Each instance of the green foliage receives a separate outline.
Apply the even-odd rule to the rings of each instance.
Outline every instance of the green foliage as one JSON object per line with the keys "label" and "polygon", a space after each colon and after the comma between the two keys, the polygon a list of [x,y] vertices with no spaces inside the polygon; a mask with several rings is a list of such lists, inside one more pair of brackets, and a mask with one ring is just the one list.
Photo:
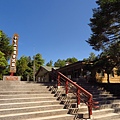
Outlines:
{"label": "green foliage", "polygon": [[98,0],[97,3],[101,5],[109,3],[114,3],[120,1],[118,0]]}
{"label": "green foliage", "polygon": [[85,63],[92,61],[93,61],[98,57],[92,52],[90,53],[88,58],[84,58],[83,61],[87,62]]}
{"label": "green foliage", "polygon": [[99,6],[97,9],[93,9],[93,18],[90,19],[91,23],[89,24],[91,28],[92,32],[92,34],[90,38],[89,38],[87,42],[94,48],[92,49],[98,50],[102,49],[102,50],[106,49],[112,44],[114,44],[118,42],[119,40],[120,42],[120,33],[119,35],[120,29],[119,30],[120,22],[120,1],[112,2],[105,2],[105,3],[101,5],[100,2],[102,0],[100,0],[97,2]]}
{"label": "green foliage", "polygon": [[3,34],[3,31],[0,30],[0,51],[4,53],[6,60],[10,60],[8,59],[10,58],[13,51],[13,47],[14,46],[10,45],[10,38],[8,37],[7,36],[4,32]]}
{"label": "green foliage", "polygon": [[23,80],[26,80],[27,79],[27,75],[31,76],[30,77],[31,80],[33,76],[33,67],[31,57],[22,56],[19,60],[18,59],[16,64],[17,70],[16,75],[21,76]]}
{"label": "green foliage", "polygon": [[36,71],[35,69],[36,72],[42,64],[43,65],[45,61],[42,57],[42,55],[38,53],[38,55],[37,53],[34,57],[35,63],[35,67]]}
{"label": "green foliage", "polygon": [[101,69],[105,70],[106,74],[107,72],[108,80],[109,83],[109,75],[114,67],[119,66],[120,62],[119,63],[120,59],[120,0],[97,0],[98,8],[93,9],[93,16],[90,20],[91,23],[89,25],[91,28],[92,33],[90,37],[87,41],[93,49],[97,50],[101,50],[103,51],[99,57],[95,62],[94,65],[95,67],[99,67]]}
{"label": "green foliage", "polygon": [[28,67],[27,64],[28,64],[27,59],[27,57],[23,56],[18,60],[17,61],[16,65],[17,67],[17,73],[15,74],[18,74],[22,76]]}
{"label": "green foliage", "polygon": [[72,64],[78,61],[77,58],[73,57],[71,58],[67,58],[66,60],[62,59],[64,60],[58,59],[54,64],[54,66],[57,67],[63,67],[68,64]]}
{"label": "green foliage", "polygon": [[98,61],[97,59],[94,63],[94,68],[99,68],[100,70],[104,70],[107,74],[107,80],[109,84],[109,74],[112,73],[113,68],[116,67],[116,63],[113,61],[112,57],[107,55],[107,53],[103,52],[105,53],[101,53],[101,54],[98,59]]}
{"label": "green foliage", "polygon": [[4,52],[3,54],[0,50],[0,79],[2,79],[2,74],[6,73],[5,72],[5,68],[6,68],[8,64],[4,56]]}
{"label": "green foliage", "polygon": [[70,64],[72,64],[78,61],[77,58],[73,57],[71,58],[66,58],[68,59],[64,60]]}
{"label": "green foliage", "polygon": [[51,60],[45,65],[48,66],[52,67],[53,61]]}
{"label": "green foliage", "polygon": [[0,31],[0,37],[2,37],[2,31]]}
{"label": "green foliage", "polygon": [[64,67],[66,64],[65,60],[58,59],[54,64],[54,67]]}
{"label": "green foliage", "polygon": [[7,62],[4,56],[4,52],[3,54],[0,50],[0,68],[6,67],[7,66]]}
{"label": "green foliage", "polygon": [[32,58],[34,58],[33,61],[29,55],[29,57],[23,56],[18,60],[17,61],[16,66],[17,64],[17,70],[16,75],[20,75],[22,78],[22,80],[26,80],[28,75],[29,75],[29,78],[32,79],[33,79],[33,72],[34,68],[33,70],[34,64],[35,62],[35,72],[38,70],[41,65],[43,65],[44,61],[44,59],[42,59],[42,57],[39,53],[37,54]]}
{"label": "green foliage", "polygon": [[8,65],[7,60],[9,60],[9,58],[10,58],[13,51],[13,47],[14,46],[10,45],[10,38],[8,38],[6,34],[1,30],[0,31],[0,79],[2,79],[2,75],[7,73],[8,75],[7,65],[7,63]]}

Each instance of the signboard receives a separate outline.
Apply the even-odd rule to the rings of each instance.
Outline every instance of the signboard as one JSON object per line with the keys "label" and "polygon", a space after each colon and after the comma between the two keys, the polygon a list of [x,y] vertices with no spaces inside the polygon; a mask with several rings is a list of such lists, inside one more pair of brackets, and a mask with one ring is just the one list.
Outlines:
{"label": "signboard", "polygon": [[12,73],[16,73],[16,63],[18,52],[18,36],[19,38],[18,34],[14,34],[12,41],[13,47],[13,51],[10,62],[10,72]]}
{"label": "signboard", "polygon": [[12,81],[10,80],[15,81],[20,81],[21,80],[21,76],[3,76],[3,80],[9,80]]}

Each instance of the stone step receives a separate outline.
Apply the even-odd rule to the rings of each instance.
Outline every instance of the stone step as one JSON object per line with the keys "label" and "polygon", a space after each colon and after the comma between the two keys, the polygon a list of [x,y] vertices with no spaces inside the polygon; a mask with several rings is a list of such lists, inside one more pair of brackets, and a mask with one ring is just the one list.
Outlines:
{"label": "stone step", "polygon": [[0,93],[0,99],[14,98],[28,97],[47,97],[45,96],[49,97],[53,97],[55,95],[51,94],[44,94],[40,93],[42,94],[11,94],[13,95],[9,94],[3,94],[1,95]]}
{"label": "stone step", "polygon": [[61,115],[57,115],[44,117],[35,118],[29,119],[25,119],[28,120],[73,120],[74,119],[74,115],[67,114],[63,114]]}
{"label": "stone step", "polygon": [[101,105],[106,104],[110,104],[119,103],[120,100],[119,99],[115,99],[113,100],[98,100],[100,106]]}
{"label": "stone step", "polygon": [[108,109],[95,110],[93,110],[93,116],[101,115],[111,113],[115,112],[114,111],[114,109],[110,108],[106,108]]}
{"label": "stone step", "polygon": [[116,97],[106,97],[102,96],[104,97],[100,97],[96,98],[98,97],[92,99],[95,101],[102,101],[100,100],[104,101],[111,100],[116,100],[118,98]]}
{"label": "stone step", "polygon": [[17,91],[42,91],[46,90],[47,91],[48,90],[47,87],[37,87],[39,88],[33,87],[26,87],[22,88],[18,87],[19,88],[15,87],[13,88],[9,87],[11,88],[8,87],[6,88],[0,88],[0,91],[10,91],[8,90]]}
{"label": "stone step", "polygon": [[[24,87],[26,86],[31,87],[29,86],[34,87],[36,86],[37,87],[45,87],[50,86],[50,82],[49,84],[41,84],[40,82],[40,84],[32,82],[30,83],[23,81],[18,81],[20,82],[16,81],[0,81],[1,88],[2,87],[6,87],[6,86],[10,87],[14,87],[18,86],[19,87]],[[53,85],[52,82],[51,85]]]}
{"label": "stone step", "polygon": [[37,88],[41,87],[46,88],[44,87],[49,87],[49,85],[45,85],[37,84],[29,84],[25,83],[27,84],[1,84],[1,88],[5,88],[4,87],[6,88],[8,85],[9,89],[11,87],[12,88],[16,88],[16,87],[20,88],[21,86],[21,88],[28,87],[28,88],[33,87],[37,87]]}
{"label": "stone step", "polygon": [[120,115],[116,113],[108,113],[103,115],[101,114],[102,115],[93,116],[93,119],[98,120],[113,120],[120,119]]}
{"label": "stone step", "polygon": [[13,103],[26,102],[30,102],[35,101],[33,102],[38,101],[45,101],[43,100],[47,101],[52,100],[56,100],[56,98],[54,97],[50,97],[44,96],[46,97],[34,97],[20,98],[12,98],[4,99],[0,99],[0,103]]}
{"label": "stone step", "polygon": [[48,100],[50,101],[38,101],[26,102],[12,103],[3,103],[1,104],[0,102],[0,109],[5,109],[14,108],[27,107],[37,106],[38,104],[38,106],[51,105],[59,104],[61,102],[56,100],[50,100],[52,101]]}
{"label": "stone step", "polygon": [[22,119],[26,120],[26,119],[38,117],[51,116],[58,115],[67,114],[68,110],[64,109],[54,109],[56,110],[51,110],[41,111],[37,111],[24,113],[24,112],[13,114],[0,115],[0,120],[13,120],[16,119],[14,120],[20,119],[18,120]]}
{"label": "stone step", "polygon": [[[110,120],[114,120],[115,118],[119,118],[120,117],[120,114],[117,113],[114,113],[114,109],[102,109],[102,110],[93,110],[92,112],[93,112],[92,117],[93,120],[109,120],[110,119]],[[78,112],[78,115],[81,116],[82,115],[84,119],[87,119],[89,116],[88,116],[88,111],[84,111],[84,112]],[[82,114],[83,114],[83,115]],[[114,118],[114,119],[113,119]]]}
{"label": "stone step", "polygon": [[116,108],[114,108],[114,112],[117,113],[119,113],[120,115],[120,107]]}
{"label": "stone step", "polygon": [[107,104],[103,104],[98,106],[100,107],[97,109],[101,109],[112,108],[119,108],[120,106],[120,101],[119,103],[115,102],[117,103]]}
{"label": "stone step", "polygon": [[94,95],[100,95],[107,94],[111,94],[109,92],[105,91],[91,91],[89,90],[87,91]]}
{"label": "stone step", "polygon": [[51,92],[46,90],[44,91],[40,91],[42,90],[38,91],[0,91],[0,95],[7,94],[12,94],[10,95],[15,94],[38,94],[42,93],[43,95],[43,93],[50,94]]}
{"label": "stone step", "polygon": [[[92,110],[92,115],[94,116],[101,115],[114,112],[114,109],[110,108],[106,108],[106,109]],[[88,109],[85,110],[87,111],[81,111],[81,109],[79,109],[78,112],[78,114],[83,114],[83,115],[86,119],[88,116]],[[85,107],[87,108],[86,105]]]}
{"label": "stone step", "polygon": [[37,106],[26,107],[12,108],[4,109],[0,109],[0,115],[13,114],[25,112],[29,112],[40,111],[52,110],[52,109],[56,110],[54,109],[63,109],[63,107],[65,106],[61,105],[57,104],[59,105],[51,105]]}
{"label": "stone step", "polygon": [[97,94],[95,94],[94,93],[93,98],[97,98],[106,97],[113,97],[113,94],[99,94],[101,95]]}

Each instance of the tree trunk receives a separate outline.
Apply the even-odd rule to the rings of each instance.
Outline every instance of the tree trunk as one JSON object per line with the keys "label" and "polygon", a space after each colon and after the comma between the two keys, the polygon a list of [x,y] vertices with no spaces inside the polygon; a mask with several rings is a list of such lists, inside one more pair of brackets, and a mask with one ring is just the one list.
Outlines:
{"label": "tree trunk", "polygon": [[109,74],[108,72],[107,75],[107,82],[110,83]]}

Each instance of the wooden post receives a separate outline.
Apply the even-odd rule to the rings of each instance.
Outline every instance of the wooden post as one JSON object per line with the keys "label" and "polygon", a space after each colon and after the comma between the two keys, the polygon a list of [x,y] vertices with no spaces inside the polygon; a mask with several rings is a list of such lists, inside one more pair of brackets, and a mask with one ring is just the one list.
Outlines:
{"label": "wooden post", "polygon": [[78,87],[77,92],[77,105],[79,109],[80,107],[80,89]]}
{"label": "wooden post", "polygon": [[68,95],[68,80],[66,79],[65,87],[66,89],[66,95]]}
{"label": "wooden post", "polygon": [[57,85],[59,89],[60,87],[60,75],[58,74],[57,79],[58,85]]}
{"label": "wooden post", "polygon": [[88,102],[88,106],[89,118],[92,119],[92,97],[91,97]]}

